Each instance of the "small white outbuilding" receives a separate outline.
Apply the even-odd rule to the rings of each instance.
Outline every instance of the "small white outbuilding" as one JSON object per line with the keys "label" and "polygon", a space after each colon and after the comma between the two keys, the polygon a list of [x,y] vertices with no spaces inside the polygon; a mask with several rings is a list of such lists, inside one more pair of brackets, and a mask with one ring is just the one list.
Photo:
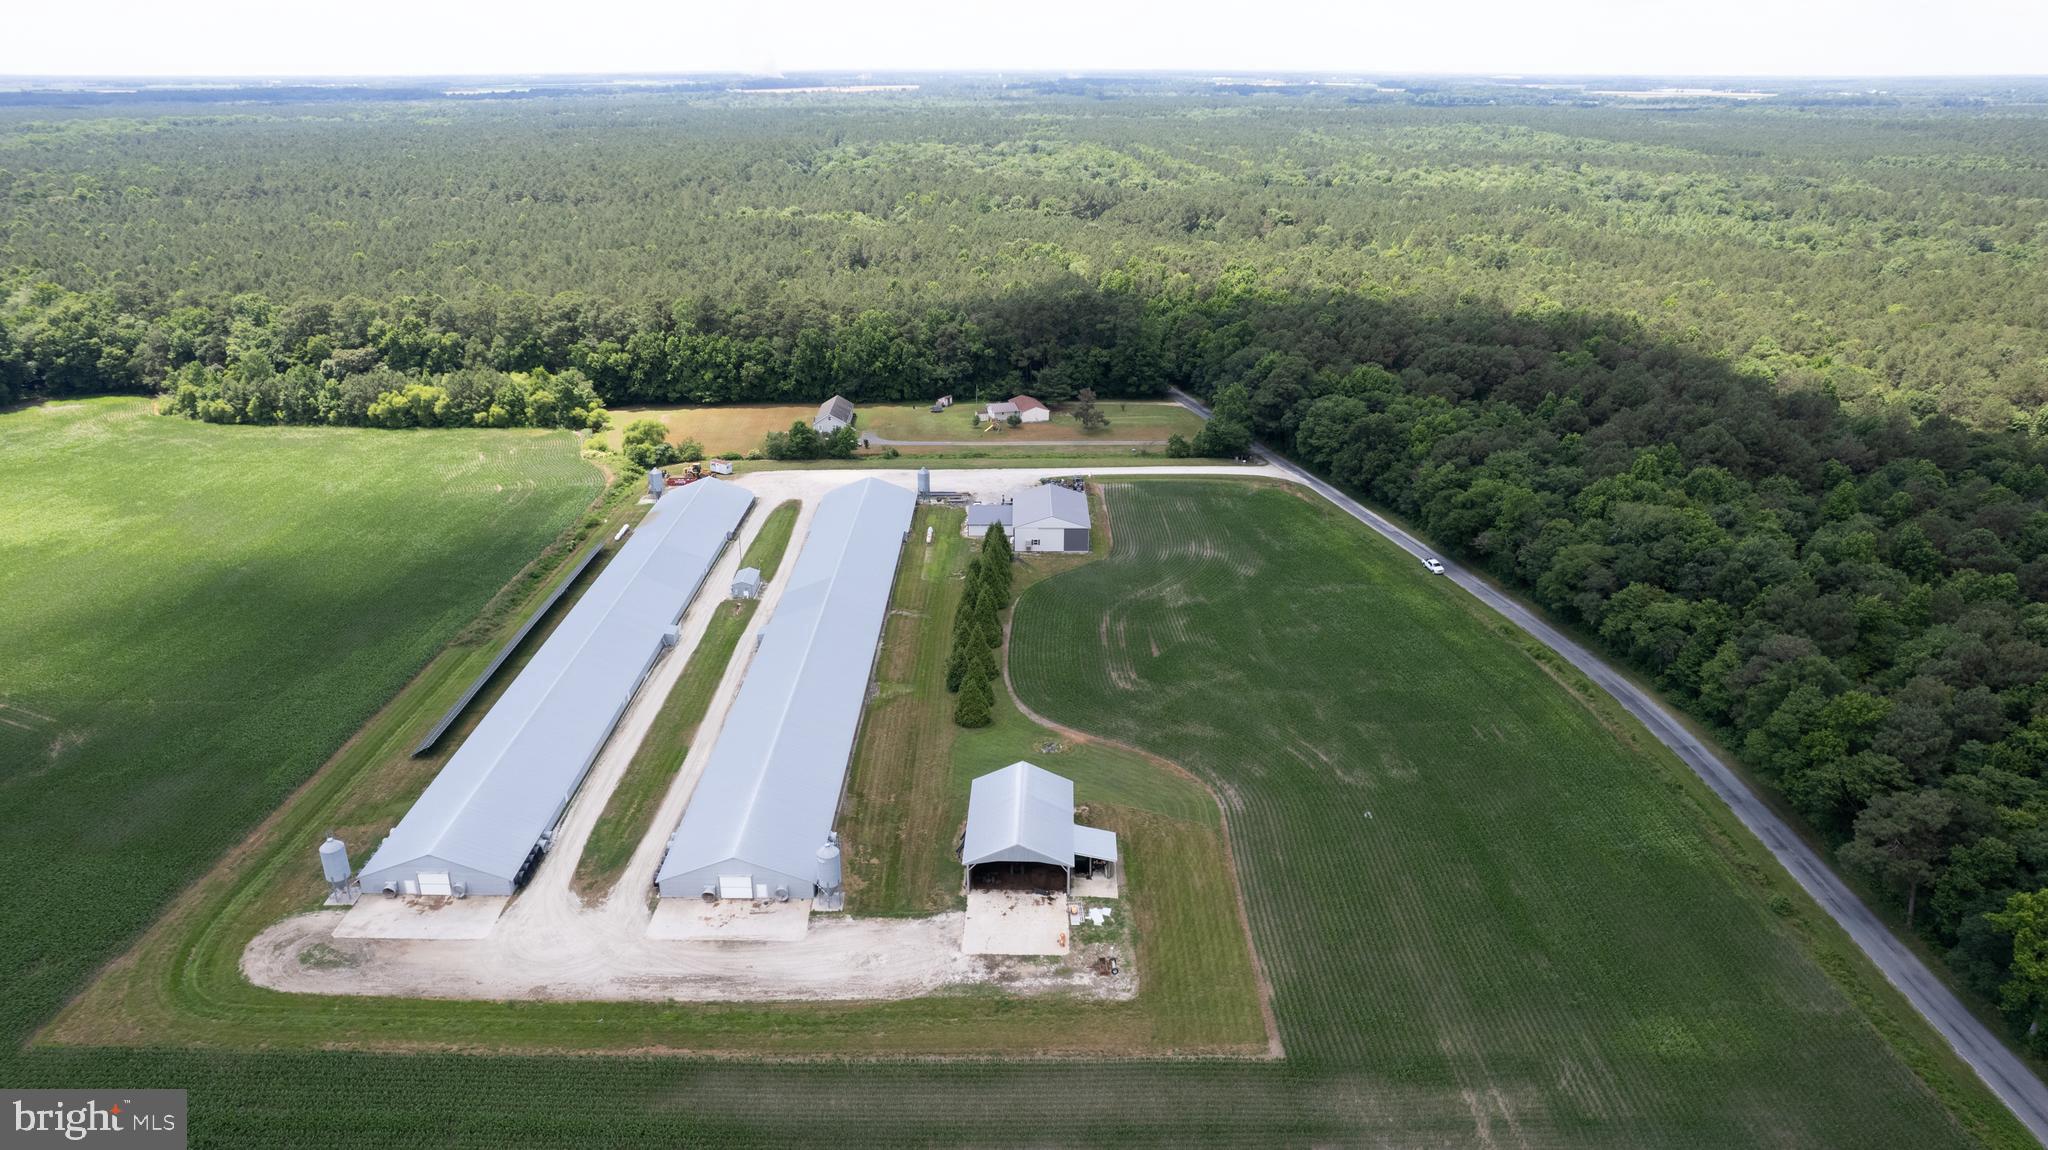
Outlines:
{"label": "small white outbuilding", "polygon": [[761,595],[762,579],[760,570],[754,566],[740,569],[736,574],[731,589],[731,599],[757,599]]}

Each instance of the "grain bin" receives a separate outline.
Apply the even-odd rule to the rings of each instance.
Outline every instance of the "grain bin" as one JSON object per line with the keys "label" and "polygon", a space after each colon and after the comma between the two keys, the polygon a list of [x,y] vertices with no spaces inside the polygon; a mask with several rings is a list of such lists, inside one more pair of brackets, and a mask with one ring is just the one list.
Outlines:
{"label": "grain bin", "polygon": [[920,467],[917,473],[917,492],[920,497],[927,497],[931,495],[931,481],[929,467]]}
{"label": "grain bin", "polygon": [[320,845],[319,854],[324,876],[329,883],[338,886],[345,884],[351,876],[352,871],[345,844],[337,838],[330,836]]}
{"label": "grain bin", "polygon": [[665,475],[662,469],[658,467],[651,467],[647,473],[648,497],[658,500],[662,496],[666,482]]}
{"label": "grain bin", "polygon": [[326,905],[353,905],[357,894],[355,884],[351,881],[352,869],[345,845],[337,838],[329,835],[320,846],[318,851],[324,876],[330,885],[330,893],[326,901]]}
{"label": "grain bin", "polygon": [[817,892],[813,908],[820,910],[840,910],[843,906],[843,880],[840,848],[836,832],[828,833],[826,842],[817,850],[815,880]]}

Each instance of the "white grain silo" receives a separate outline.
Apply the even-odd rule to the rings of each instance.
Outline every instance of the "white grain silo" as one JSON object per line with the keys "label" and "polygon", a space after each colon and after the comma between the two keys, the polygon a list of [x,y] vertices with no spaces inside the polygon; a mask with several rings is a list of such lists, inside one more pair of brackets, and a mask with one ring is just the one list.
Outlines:
{"label": "white grain silo", "polygon": [[822,911],[835,911],[843,909],[843,878],[840,848],[837,833],[827,834],[827,841],[816,852],[816,869],[815,882],[817,890],[813,905],[814,909]]}
{"label": "white grain silo", "polygon": [[658,500],[662,495],[666,485],[665,475],[662,469],[658,467],[651,467],[647,473],[648,497]]}
{"label": "white grain silo", "polygon": [[327,903],[331,905],[352,904],[356,895],[351,880],[352,870],[344,842],[330,835],[319,847],[319,855],[324,876],[331,888]]}

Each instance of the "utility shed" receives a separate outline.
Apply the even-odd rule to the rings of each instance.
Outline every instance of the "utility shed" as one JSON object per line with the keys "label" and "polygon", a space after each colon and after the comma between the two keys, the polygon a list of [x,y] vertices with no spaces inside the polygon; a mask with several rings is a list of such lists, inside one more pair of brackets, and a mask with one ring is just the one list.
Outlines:
{"label": "utility shed", "polygon": [[1008,503],[974,503],[969,506],[966,521],[966,535],[971,538],[983,538],[991,527],[1000,526],[1006,535],[1011,533],[1013,517],[1013,506]]}
{"label": "utility shed", "polygon": [[644,520],[366,863],[359,876],[365,893],[511,895],[525,880],[543,852],[542,837],[550,832],[655,661],[676,640],[676,625],[755,497],[741,488],[708,478],[671,491],[649,510]]}
{"label": "utility shed", "polygon": [[1025,883],[1066,891],[1072,870],[1113,867],[1118,857],[1115,833],[1074,823],[1073,782],[1022,760],[972,781],[962,860],[968,871],[969,887],[1015,885],[1020,878]]}
{"label": "utility shed", "polygon": [[836,489],[819,502],[800,553],[656,876],[662,896],[721,899],[810,898],[817,882],[819,849],[826,842],[843,787],[898,561],[916,502],[913,491],[871,478]]}
{"label": "utility shed", "polygon": [[1021,552],[1087,552],[1090,548],[1090,514],[1085,493],[1058,484],[1046,484],[1026,490],[1016,497],[1012,507],[1011,534],[1014,550]]}
{"label": "utility shed", "polygon": [[731,599],[756,599],[760,596],[762,581],[760,569],[754,567],[741,568],[736,574],[731,589]]}
{"label": "utility shed", "polygon": [[828,434],[843,427],[850,426],[855,421],[855,408],[844,396],[836,395],[821,405],[812,422],[813,428],[820,434]]}

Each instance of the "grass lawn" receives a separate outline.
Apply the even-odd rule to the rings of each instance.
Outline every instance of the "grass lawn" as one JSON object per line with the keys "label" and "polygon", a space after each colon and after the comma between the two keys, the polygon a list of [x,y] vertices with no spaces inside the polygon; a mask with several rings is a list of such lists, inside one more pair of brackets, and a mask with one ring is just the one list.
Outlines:
{"label": "grass lawn", "polygon": [[602,483],[568,434],[522,431],[430,433],[222,427],[151,415],[147,400],[105,399],[28,407],[0,418],[0,653],[0,868],[13,888],[0,911],[0,1032],[12,1047],[164,908],[163,903],[278,805],[450,640],[465,634],[506,582],[579,521]]}
{"label": "grass lawn", "polygon": [[863,433],[895,440],[941,440],[997,447],[1017,446],[1050,440],[1149,440],[1162,444],[1175,432],[1191,439],[1201,428],[1202,419],[1181,405],[1169,402],[1104,400],[1097,407],[1111,420],[1108,427],[1098,432],[1086,432],[1068,410],[1055,410],[1047,422],[988,430],[985,424],[977,428],[972,418],[975,405],[961,402],[941,413],[930,413],[928,405],[875,405],[858,407],[857,427]]}
{"label": "grass lawn", "polygon": [[[587,902],[602,898],[618,882],[682,763],[744,631],[756,612],[757,599],[723,601],[711,620],[594,825],[572,877],[573,888]],[[773,577],[788,546],[800,505],[792,499],[770,511],[741,560],[740,567],[758,566],[765,582]]]}
{"label": "grass lawn", "polygon": [[737,461],[734,465],[736,474],[781,470],[906,470],[928,465],[936,469],[1030,468],[1084,467],[1091,469],[1118,467],[1240,466],[1234,459],[1169,458],[1154,449],[1113,446],[1041,447],[1031,451],[1010,451],[970,446],[959,448],[902,448],[897,459],[870,453],[846,460],[779,461],[769,460]]}
{"label": "grass lawn", "polygon": [[[893,439],[953,441],[966,448],[1014,451],[1047,441],[1080,440],[1147,440],[1163,444],[1175,431],[1190,438],[1201,428],[1201,418],[1177,404],[1153,401],[1106,401],[1098,405],[1112,422],[1102,433],[1085,433],[1067,412],[1055,412],[1048,423],[981,432],[972,426],[967,405],[958,405],[937,415],[921,404],[859,405],[856,426],[862,433]],[[808,421],[816,415],[816,405],[712,405],[685,407],[637,407],[612,410],[612,428],[605,433],[616,450],[624,427],[640,419],[657,418],[668,428],[672,442],[695,438],[711,456],[727,451],[748,452],[759,450],[768,431],[786,431],[794,421]]]}
{"label": "grass lawn", "polygon": [[1685,768],[1614,708],[1590,708],[1564,673],[1530,657],[1512,631],[1335,508],[1289,489],[1187,480],[1143,480],[1109,487],[1111,555],[1027,592],[1018,605],[1010,668],[1023,699],[1052,718],[1155,750],[1197,771],[1221,792],[1288,1055],[1347,1079],[1411,1143],[1458,1117],[1530,1145],[1947,1145],[2023,1139],[2010,1119]]}
{"label": "grass lawn", "polygon": [[609,441],[613,451],[618,448],[623,430],[630,423],[649,418],[658,419],[668,428],[671,442],[695,438],[710,456],[729,451],[748,452],[759,450],[768,431],[787,431],[793,422],[810,420],[817,414],[817,404],[797,405],[716,405],[685,407],[643,407],[612,409]]}

